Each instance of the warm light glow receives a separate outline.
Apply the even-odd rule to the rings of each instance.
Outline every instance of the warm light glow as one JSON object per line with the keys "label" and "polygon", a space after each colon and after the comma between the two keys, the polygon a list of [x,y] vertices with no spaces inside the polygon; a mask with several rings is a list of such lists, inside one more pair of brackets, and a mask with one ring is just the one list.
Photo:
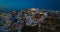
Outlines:
{"label": "warm light glow", "polygon": [[29,13],[31,11],[26,11]]}
{"label": "warm light glow", "polygon": [[39,14],[45,14],[41,12],[40,12]]}
{"label": "warm light glow", "polygon": [[41,25],[37,26],[40,27],[41,27]]}
{"label": "warm light glow", "polygon": [[33,11],[32,14],[34,15]]}
{"label": "warm light glow", "polygon": [[31,10],[35,10],[37,9],[33,9]]}
{"label": "warm light glow", "polygon": [[35,8],[31,8],[32,12],[33,11],[37,10]]}
{"label": "warm light glow", "polygon": [[4,16],[4,18],[9,18],[6,16]]}

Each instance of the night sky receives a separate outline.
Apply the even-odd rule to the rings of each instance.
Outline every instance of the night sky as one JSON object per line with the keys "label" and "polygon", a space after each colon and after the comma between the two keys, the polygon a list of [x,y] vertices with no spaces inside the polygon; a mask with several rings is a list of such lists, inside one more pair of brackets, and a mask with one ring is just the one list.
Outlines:
{"label": "night sky", "polygon": [[60,10],[60,0],[0,0],[0,9],[2,7],[6,7],[4,8],[8,7],[14,9],[22,9],[35,8],[46,9],[59,10]]}

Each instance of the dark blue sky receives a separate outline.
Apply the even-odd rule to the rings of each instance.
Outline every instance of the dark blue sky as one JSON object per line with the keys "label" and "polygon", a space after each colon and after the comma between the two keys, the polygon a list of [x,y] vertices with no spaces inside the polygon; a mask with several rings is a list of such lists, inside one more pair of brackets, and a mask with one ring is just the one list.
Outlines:
{"label": "dark blue sky", "polygon": [[7,7],[19,9],[23,9],[34,8],[47,9],[60,10],[60,0],[0,0],[0,7],[3,6],[3,7]]}

